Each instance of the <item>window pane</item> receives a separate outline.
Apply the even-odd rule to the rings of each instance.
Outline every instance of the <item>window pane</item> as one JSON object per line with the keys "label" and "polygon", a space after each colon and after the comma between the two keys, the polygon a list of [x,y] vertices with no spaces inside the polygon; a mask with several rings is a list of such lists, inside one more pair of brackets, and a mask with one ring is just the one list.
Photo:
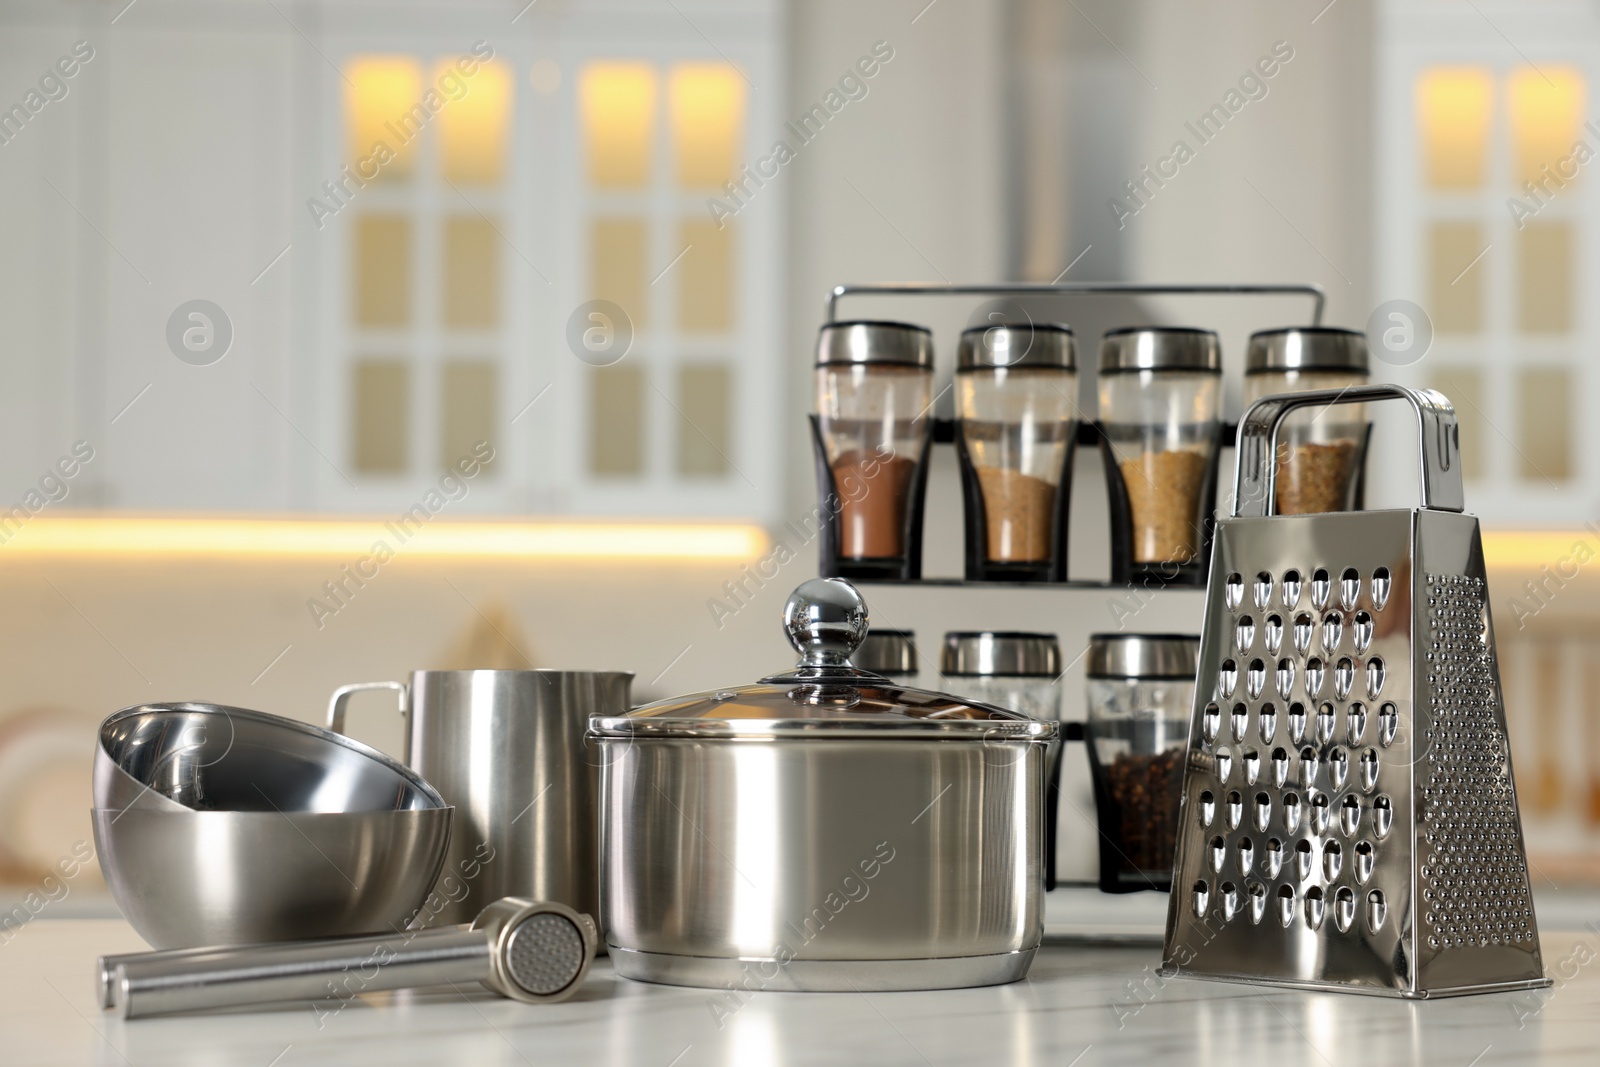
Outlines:
{"label": "window pane", "polygon": [[735,244],[733,223],[725,223],[721,228],[709,219],[690,218],[681,221],[679,231],[679,250],[687,248],[677,270],[679,328],[684,331],[727,332],[734,328],[735,275],[733,260]]}
{"label": "window pane", "polygon": [[1467,221],[1433,222],[1429,228],[1429,310],[1436,329],[1442,333],[1473,333],[1482,329],[1483,283],[1487,268],[1480,256],[1486,247],[1481,224]]}
{"label": "window pane", "polygon": [[1564,481],[1572,476],[1571,401],[1574,385],[1570,370],[1558,367],[1529,367],[1518,372],[1518,400],[1520,471],[1523,480],[1539,483]]}
{"label": "window pane", "polygon": [[1492,80],[1488,70],[1472,67],[1439,67],[1424,72],[1417,81],[1417,102],[1426,182],[1430,187],[1444,189],[1477,189],[1484,183],[1486,159],[1492,110]]}
{"label": "window pane", "polygon": [[357,217],[353,257],[355,305],[354,322],[361,327],[388,328],[408,326],[411,320],[411,276],[412,230],[410,218],[402,215],[372,214]]}
{"label": "window pane", "polygon": [[[420,67],[414,58],[403,56],[372,56],[355,58],[347,65],[345,90],[348,145],[347,149],[352,168],[363,180],[406,178],[412,172],[415,153],[415,136],[428,117],[425,108],[420,117],[411,110],[420,106],[422,93]],[[374,149],[380,142],[384,147],[375,156]],[[383,157],[390,153],[394,156],[386,162]]]}
{"label": "window pane", "polygon": [[730,470],[732,411],[732,374],[725,364],[688,364],[679,369],[677,407],[680,414],[678,433],[677,467],[680,474],[691,476],[705,475],[722,476]]}
{"label": "window pane", "polygon": [[682,63],[673,68],[669,85],[670,107],[677,180],[681,186],[692,188],[709,187],[718,188],[735,177],[739,163],[745,112],[745,84],[737,70],[724,63]]}
{"label": "window pane", "polygon": [[457,329],[494,329],[499,325],[501,252],[498,236],[490,222],[478,215],[448,217],[444,225],[443,311],[445,326]]}
{"label": "window pane", "polygon": [[[441,424],[439,462],[442,469],[452,470],[460,460],[474,454],[475,447],[481,442],[495,443],[497,431],[496,417],[497,399],[497,365],[488,360],[449,360],[443,366]],[[485,472],[493,471],[492,462],[483,464]]]}
{"label": "window pane", "polygon": [[404,473],[408,467],[410,368],[404,361],[391,359],[359,360],[354,367],[354,466],[359,473],[384,474]]}
{"label": "window pane", "polygon": [[655,71],[650,64],[637,62],[596,62],[588,64],[580,74],[579,93],[589,181],[599,187],[637,188],[646,184],[650,171],[657,91]]}
{"label": "window pane", "polygon": [[637,476],[644,473],[645,399],[644,369],[640,366],[617,365],[591,371],[589,468],[592,474],[614,476]]}
{"label": "window pane", "polygon": [[[1577,164],[1568,158],[1579,136],[1584,100],[1583,77],[1571,67],[1550,66],[1538,69],[1523,68],[1510,75],[1508,87],[1509,110],[1516,156],[1516,183],[1549,181],[1543,167],[1558,176],[1546,189],[1552,193],[1561,183],[1576,177]],[[1568,160],[1565,169],[1560,166],[1562,160]]]}
{"label": "window pane", "polygon": [[481,64],[470,77],[455,67],[457,59],[439,65],[435,82],[446,101],[438,115],[442,174],[450,182],[492,185],[501,183],[505,169],[513,84],[511,72],[506,65],[496,62]]}
{"label": "window pane", "polygon": [[1573,246],[1571,227],[1567,222],[1529,222],[1517,233],[1519,306],[1518,325],[1520,330],[1531,333],[1565,333],[1571,329],[1572,264]]}
{"label": "window pane", "polygon": [[591,275],[590,289],[594,297],[609,300],[619,305],[629,316],[636,331],[644,327],[648,313],[647,230],[643,218],[601,217],[592,220],[590,229]]}
{"label": "window pane", "polygon": [[1477,367],[1441,365],[1432,367],[1428,375],[1429,385],[1444,394],[1454,405],[1458,421],[1463,478],[1478,479],[1485,475],[1486,435],[1492,432],[1484,419],[1483,372]]}

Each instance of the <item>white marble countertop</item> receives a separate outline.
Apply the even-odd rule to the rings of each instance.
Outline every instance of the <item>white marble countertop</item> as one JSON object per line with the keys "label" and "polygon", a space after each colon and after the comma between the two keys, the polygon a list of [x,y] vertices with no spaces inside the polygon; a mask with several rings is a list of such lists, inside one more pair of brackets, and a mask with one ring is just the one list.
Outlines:
{"label": "white marble countertop", "polygon": [[1538,994],[1502,994],[1420,1003],[1153,977],[1160,950],[1150,945],[1048,944],[1024,982],[986,989],[896,994],[758,994],[719,1026],[710,991],[646,985],[617,978],[602,958],[575,999],[550,1007],[518,1005],[483,991],[372,995],[320,1020],[308,1006],[270,1007],[243,1013],[122,1021],[97,1010],[92,981],[94,958],[101,953],[140,950],[140,939],[121,920],[38,919],[0,943],[0,1063],[149,1067],[306,1067],[331,1064],[632,1065],[676,1067],[863,1063],[881,1067],[979,1063],[1061,1067],[1130,1063],[1379,1065],[1423,1063],[1470,1067],[1509,1063],[1595,1063],[1600,1042],[1600,933],[1545,930],[1542,947],[1556,987]]}

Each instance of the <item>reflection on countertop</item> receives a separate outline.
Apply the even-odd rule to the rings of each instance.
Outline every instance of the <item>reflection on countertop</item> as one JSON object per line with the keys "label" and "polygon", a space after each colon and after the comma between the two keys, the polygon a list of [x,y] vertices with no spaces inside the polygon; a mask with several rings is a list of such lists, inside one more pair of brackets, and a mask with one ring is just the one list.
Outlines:
{"label": "reflection on countertop", "polygon": [[1160,950],[1148,945],[1047,945],[1025,982],[987,989],[887,994],[751,994],[729,1015],[724,992],[640,984],[617,978],[602,959],[577,997],[559,1005],[529,1006],[502,1000],[480,989],[372,996],[321,1017],[307,1004],[243,1013],[123,1022],[96,1011],[90,978],[97,953],[137,950],[139,938],[120,920],[61,920],[31,924],[0,950],[0,1032],[7,1034],[7,1059],[15,1062],[164,1064],[173,1062],[308,1065],[380,1062],[391,1064],[567,1063],[674,1067],[859,1062],[881,1067],[976,1063],[1063,1067],[1076,1063],[1258,1063],[1267,1049],[1284,1062],[1380,1065],[1417,1063],[1592,1062],[1593,1022],[1600,1005],[1600,934],[1545,931],[1543,951],[1556,986],[1537,993],[1492,995],[1422,1003],[1156,977]]}

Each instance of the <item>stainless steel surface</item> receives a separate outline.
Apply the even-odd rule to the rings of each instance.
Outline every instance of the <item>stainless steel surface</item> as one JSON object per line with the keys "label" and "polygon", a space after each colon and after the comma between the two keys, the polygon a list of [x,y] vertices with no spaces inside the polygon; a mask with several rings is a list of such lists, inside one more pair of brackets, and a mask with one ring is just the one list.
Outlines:
{"label": "stainless steel surface", "polygon": [[440,906],[433,922],[465,922],[495,899],[512,896],[560,902],[587,914],[597,914],[599,899],[597,862],[598,768],[595,753],[585,745],[584,729],[591,714],[626,712],[632,674],[624,672],[478,670],[422,671],[412,672],[409,682],[364,683],[338,689],[329,703],[329,727],[342,732],[348,700],[354,693],[373,688],[395,690],[406,721],[405,760],[457,808],[454,836],[436,891]]}
{"label": "stainless steel surface", "polygon": [[1079,282],[1075,283],[1008,283],[981,285],[922,283],[885,283],[840,285],[831,290],[826,301],[826,322],[836,322],[839,302],[847,297],[873,295],[923,296],[950,295],[997,296],[1078,296],[1116,294],[1127,295],[1188,295],[1305,296],[1313,301],[1312,325],[1320,324],[1326,303],[1325,295],[1320,286],[1311,284],[1225,285],[1193,284],[1185,285],[1102,282]]}
{"label": "stainless steel surface", "polygon": [[640,708],[626,716],[594,718],[591,728],[602,753],[602,890],[605,936],[620,975],[671,984],[831,990],[935,988],[1016,980],[1023,975],[1041,936],[1044,770],[1059,727],[1011,711],[900,687],[844,665],[867,626],[864,605],[849,583],[833,579],[805,582],[785,608],[790,639],[811,665],[765,681]]}
{"label": "stainless steel surface", "polygon": [[[1164,954],[1164,973],[1421,998],[1538,986],[1544,979],[1513,777],[1478,522],[1459,511],[1461,492],[1454,413],[1445,397],[1391,386],[1266,398],[1251,409],[1241,432],[1241,468],[1239,482],[1266,491],[1235,506],[1252,514],[1224,519],[1218,529],[1210,578]],[[1422,435],[1422,508],[1270,517],[1273,431],[1294,406],[1400,398],[1414,406]]]}
{"label": "stainless steel surface", "polygon": [[420,910],[441,868],[450,834],[452,808],[437,808],[343,812],[94,810],[92,816],[98,859],[114,899],[136,931],[157,949],[266,942],[403,929]]}
{"label": "stainless steel surface", "polygon": [[640,981],[708,988],[753,987],[772,992],[820,992],[847,991],[865,993],[907,990],[906,974],[914,969],[920,974],[916,990],[967,988],[1015,982],[1025,978],[1037,952],[1037,948],[986,955],[874,960],[796,959],[764,969],[759,961],[709,957],[692,957],[612,948],[610,955],[619,974]]}
{"label": "stainless steel surface", "polygon": [[1221,349],[1217,334],[1208,330],[1174,327],[1130,327],[1107,332],[1102,338],[1099,355],[1099,370],[1102,375],[1158,370],[1186,371],[1200,373],[1221,373]]}
{"label": "stainless steel surface", "polygon": [[1280,371],[1325,371],[1366,373],[1369,367],[1368,352],[1365,333],[1332,327],[1290,327],[1257,332],[1250,336],[1246,356],[1246,374]]}
{"label": "stainless steel surface", "polygon": [[941,673],[947,676],[1059,677],[1062,669],[1059,642],[1054,634],[1014,632],[975,631],[946,633],[941,652]]}
{"label": "stainless steel surface", "polygon": [[997,368],[1053,368],[1070,371],[1076,368],[1076,345],[1072,329],[1062,324],[1021,322],[995,324],[971,327],[961,333],[957,356],[958,370],[989,370]]}
{"label": "stainless steel surface", "polygon": [[849,657],[859,646],[870,628],[866,604],[852,585],[842,579],[820,578],[808,580],[786,602],[783,614],[784,635],[802,656],[796,671],[815,670],[819,677],[849,665]]}
{"label": "stainless steel surface", "polygon": [[1193,678],[1198,666],[1200,635],[1174,634],[1091,633],[1085,664],[1086,676],[1093,678]]}
{"label": "stainless steel surface", "polygon": [[1296,409],[1399,398],[1410,404],[1417,421],[1422,508],[1459,513],[1464,510],[1458,427],[1455,412],[1448,399],[1436,391],[1384,384],[1332,390],[1306,391],[1265,396],[1249,407],[1239,425],[1233,513],[1235,517],[1270,517],[1275,509],[1277,464],[1266,459],[1277,455],[1278,434],[1289,414]]}
{"label": "stainless steel surface", "polygon": [[920,670],[914,632],[905,630],[871,629],[849,660],[854,667],[889,678],[915,676]]}
{"label": "stainless steel surface", "polygon": [[204,703],[166,703],[135,706],[113,713],[100,726],[93,780],[94,807],[118,811],[130,806],[171,811],[298,812],[358,812],[440,808],[446,803],[422,777],[379,751],[343,736],[303,722],[251,710]]}
{"label": "stainless steel surface", "polygon": [[248,946],[197,953],[154,953],[101,959],[100,972],[110,975],[111,994],[101,998],[127,1019],[305,999],[319,1017],[336,1012],[347,1000],[361,993],[477,981],[500,995],[527,1003],[551,1003],[566,999],[580,987],[597,945],[596,927],[590,917],[561,904],[507,897],[488,906],[470,926],[395,933],[387,936]]}
{"label": "stainless steel surface", "polygon": [[933,342],[931,332],[924,327],[902,322],[862,320],[824,325],[820,331],[816,361],[817,365],[844,364],[886,363],[931,368],[933,364]]}

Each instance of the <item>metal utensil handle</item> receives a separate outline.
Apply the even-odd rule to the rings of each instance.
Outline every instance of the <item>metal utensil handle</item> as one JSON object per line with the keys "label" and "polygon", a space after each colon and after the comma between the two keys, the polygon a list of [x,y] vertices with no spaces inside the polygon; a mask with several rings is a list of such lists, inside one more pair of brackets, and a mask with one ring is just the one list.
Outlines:
{"label": "metal utensil handle", "polygon": [[837,322],[837,307],[840,300],[851,295],[963,295],[986,296],[1065,296],[1115,294],[1134,295],[1233,295],[1306,296],[1313,300],[1312,326],[1321,324],[1326,297],[1321,287],[1313,284],[1160,284],[1097,282],[1063,283],[942,284],[934,283],[886,283],[839,285],[829,292],[826,305],[826,322]]}
{"label": "metal utensil handle", "polygon": [[126,1019],[269,1002],[304,1000],[327,1003],[330,1012],[360,993],[481,981],[491,976],[492,936],[486,931],[462,926],[417,932],[218,950],[200,955],[159,953],[122,958],[113,979],[112,999]]}
{"label": "metal utensil handle", "polygon": [[399,710],[403,719],[408,713],[408,688],[405,683],[397,681],[378,682],[358,683],[341,686],[334,691],[330,699],[327,725],[328,729],[340,734],[346,734],[345,721],[348,702],[353,695],[358,692],[391,689],[399,692]]}
{"label": "metal utensil handle", "polygon": [[1336,390],[1321,390],[1268,395],[1253,403],[1240,421],[1237,440],[1235,493],[1232,513],[1234,517],[1266,517],[1274,514],[1278,434],[1289,413],[1299,408],[1392,399],[1406,400],[1416,415],[1419,438],[1419,464],[1422,508],[1454,512],[1464,511],[1464,497],[1460,467],[1458,424],[1453,406],[1443,393],[1391,384],[1376,384]]}

